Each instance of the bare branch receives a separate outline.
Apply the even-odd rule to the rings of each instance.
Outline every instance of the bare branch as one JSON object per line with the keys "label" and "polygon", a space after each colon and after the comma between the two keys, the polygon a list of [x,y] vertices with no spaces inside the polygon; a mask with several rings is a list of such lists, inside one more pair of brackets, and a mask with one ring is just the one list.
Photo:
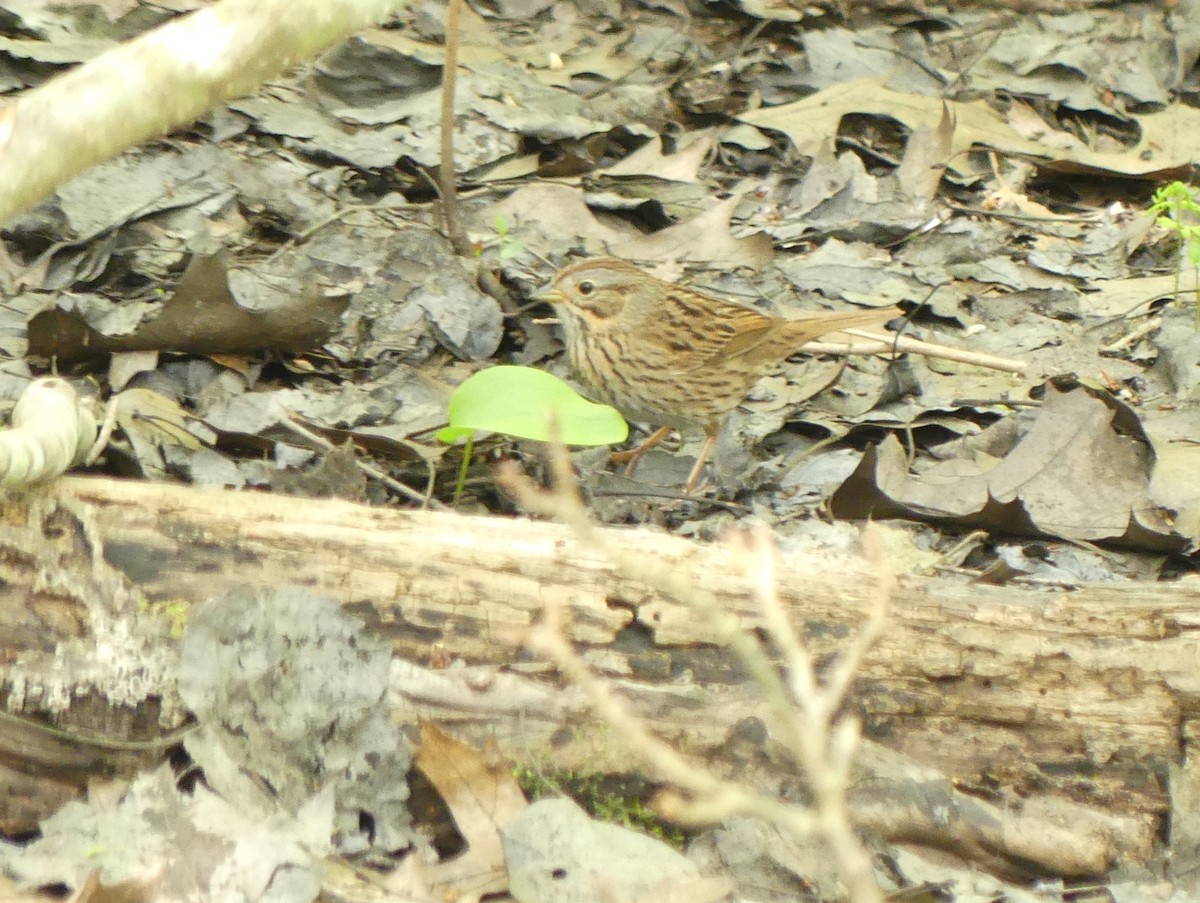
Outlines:
{"label": "bare branch", "polygon": [[191,121],[220,103],[251,92],[263,81],[409,4],[410,0],[225,0],[162,26],[26,92],[0,113],[0,226],[7,223],[88,167]]}
{"label": "bare branch", "polygon": [[782,672],[756,640],[719,606],[719,600],[683,570],[618,547],[595,529],[579,495],[565,446],[554,442],[549,455],[556,490],[544,493],[514,467],[501,472],[499,480],[524,507],[569,523],[589,546],[601,549],[625,575],[679,599],[712,625],[756,678],[773,715],[771,727],[813,795],[811,809],[782,801],[753,787],[726,780],[656,737],[627,707],[612,684],[595,675],[565,639],[562,599],[551,596],[544,606],[542,623],[530,630],[527,645],[549,658],[584,693],[605,723],[624,736],[657,776],[679,789],[662,795],[655,806],[668,818],[708,824],[735,813],[753,814],[799,836],[818,836],[827,843],[853,903],[882,903],[870,857],[857,837],[847,801],[848,781],[861,730],[856,718],[838,716],[864,654],[883,627],[895,577],[882,554],[877,536],[866,540],[877,578],[874,603],[867,623],[822,684],[814,660],[794,629],[778,596],[775,540],[766,528],[752,530],[739,555],[744,572],[755,589],[767,639],[782,658]]}

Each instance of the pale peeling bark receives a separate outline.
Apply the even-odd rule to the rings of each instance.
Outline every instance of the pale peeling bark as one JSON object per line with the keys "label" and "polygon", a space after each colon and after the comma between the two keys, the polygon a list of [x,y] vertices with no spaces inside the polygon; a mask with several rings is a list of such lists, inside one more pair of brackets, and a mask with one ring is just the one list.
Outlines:
{"label": "pale peeling bark", "polygon": [[[184,608],[234,587],[298,584],[338,600],[397,650],[391,689],[397,720],[435,717],[468,738],[494,740],[505,754],[550,768],[626,771],[637,761],[589,711],[576,692],[559,687],[545,665],[522,653],[519,637],[551,597],[568,606],[571,639],[664,738],[727,774],[778,783],[781,758],[767,729],[769,714],[729,653],[684,605],[624,576],[560,524],[378,509],[352,504],[99,479],[65,478],[54,489],[66,512],[90,525],[57,533],[101,544],[106,557],[152,599]],[[1167,773],[1183,788],[1195,783],[1188,742],[1200,703],[1200,597],[1189,584],[1045,591],[903,577],[892,600],[890,627],[865,661],[853,695],[869,738],[852,804],[857,821],[885,836],[948,848],[995,871],[1015,874],[1093,875],[1117,861],[1151,862],[1172,804]],[[781,597],[816,656],[830,656],[844,646],[870,604],[873,576],[861,560],[813,551],[786,558],[779,571]],[[23,674],[52,674],[49,652],[66,635],[82,643],[92,631],[86,605],[30,587],[31,576],[10,565],[0,600],[0,618],[18,629],[0,633],[0,674],[9,686]],[[698,544],[647,529],[610,529],[605,536],[672,569],[681,570],[724,599],[746,628],[759,622],[749,584],[727,546]],[[20,708],[36,713],[53,707],[26,678]],[[0,549],[30,544],[15,526],[0,532]],[[80,547],[80,568],[96,566],[95,553]],[[10,505],[7,523],[17,523],[21,507]]]}
{"label": "pale peeling bark", "polygon": [[56,188],[94,164],[190,122],[217,105],[250,92],[267,79],[406,6],[410,0],[222,0],[138,37],[23,94],[0,112],[0,227],[33,206]]}
{"label": "pale peeling bark", "polygon": [[59,476],[83,461],[97,435],[97,423],[87,403],[79,399],[73,387],[63,379],[50,377],[31,381],[14,406],[8,428],[0,430],[0,488],[7,489],[33,484]]}

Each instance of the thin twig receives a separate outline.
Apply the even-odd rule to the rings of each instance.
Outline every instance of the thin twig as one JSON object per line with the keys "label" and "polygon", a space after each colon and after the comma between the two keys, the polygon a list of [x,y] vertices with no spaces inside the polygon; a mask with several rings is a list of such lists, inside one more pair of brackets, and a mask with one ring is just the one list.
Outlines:
{"label": "thin twig", "polygon": [[457,178],[454,147],[455,98],[463,0],[449,0],[447,9],[445,54],[441,90],[441,122],[439,178],[447,237],[459,256],[468,256],[472,248],[464,226],[457,190]]}
{"label": "thin twig", "polygon": [[673,569],[664,570],[659,563],[623,547],[595,528],[589,513],[583,505],[565,445],[550,443],[548,448],[555,488],[553,494],[535,490],[518,471],[500,471],[496,481],[513,493],[523,507],[557,519],[571,526],[588,547],[598,549],[628,576],[652,586],[664,594],[685,604],[708,623],[717,641],[729,647],[740,660],[749,675],[762,690],[764,700],[784,726],[788,724],[789,694],[783,678],[753,637],[741,629],[738,619],[727,611],[715,595],[701,588],[692,575]]}
{"label": "thin twig", "polygon": [[850,328],[841,331],[853,336],[868,339],[872,344],[853,343],[809,342],[796,351],[811,354],[872,354],[911,353],[933,358],[944,359],[1022,375],[1027,368],[1027,363],[978,352],[974,352],[905,337],[887,337],[864,330]]}
{"label": "thin twig", "polygon": [[845,798],[860,731],[856,718],[838,716],[866,651],[884,627],[893,579],[874,536],[863,539],[878,578],[869,619],[821,684],[814,659],[796,633],[778,596],[773,537],[764,529],[752,534],[745,562],[747,574],[754,583],[768,643],[782,656],[785,679],[761,646],[716,599],[687,574],[619,548],[595,527],[580,497],[566,449],[558,443],[550,447],[550,470],[556,489],[550,493],[539,489],[513,465],[501,472],[497,479],[525,509],[557,518],[573,528],[584,545],[609,557],[620,572],[688,605],[737,654],[762,690],[776,738],[812,789],[813,809],[806,809],[727,780],[683,757],[673,747],[654,736],[608,683],[594,674],[564,638],[562,600],[547,600],[542,621],[529,633],[528,644],[553,662],[586,695],[605,723],[622,734],[655,773],[687,795],[661,794],[655,805],[664,816],[699,822],[715,822],[736,811],[756,815],[800,836],[821,836],[829,845],[853,903],[879,903],[883,900],[870,859],[857,837]]}
{"label": "thin twig", "polygon": [[295,234],[273,251],[266,259],[266,263],[273,262],[288,250],[303,243],[319,231],[349,215],[360,212],[370,212],[389,209],[412,208],[418,205],[402,200],[397,200],[394,195],[389,195],[374,202],[366,204],[353,204],[341,207]]}
{"label": "thin twig", "polygon": [[698,496],[663,488],[615,488],[603,489],[592,488],[589,495],[594,498],[661,499],[702,505],[727,511],[740,516],[748,516],[753,513],[751,508],[740,504],[712,498]]}
{"label": "thin twig", "polygon": [[769,530],[762,526],[751,533],[745,561],[746,574],[753,582],[767,637],[780,652],[792,692],[792,706],[788,715],[795,744],[784,747],[811,787],[820,832],[828,842],[838,862],[838,869],[855,903],[882,900],[870,860],[855,833],[846,800],[850,772],[861,729],[855,719],[837,717],[867,649],[875,642],[885,623],[893,576],[880,550],[878,531],[872,528],[864,532],[864,543],[877,578],[870,616],[853,641],[819,684],[814,659],[795,631],[780,600],[776,572],[778,553]]}
{"label": "thin twig", "polygon": [[1114,354],[1130,347],[1147,335],[1153,332],[1162,325],[1163,317],[1159,315],[1150,318],[1140,326],[1134,329],[1115,341],[1098,349],[1101,354]]}
{"label": "thin twig", "polygon": [[100,425],[96,438],[84,459],[84,464],[89,467],[95,464],[108,445],[116,426],[119,402],[118,394],[111,397],[106,404],[104,417]]}
{"label": "thin twig", "polygon": [[[446,506],[426,494],[421,493],[402,483],[369,464],[356,460],[356,465],[363,473],[385,485],[424,508],[428,507],[435,510],[449,510]],[[279,421],[280,425],[285,427],[315,445],[318,449],[327,453],[335,451],[336,447],[323,437],[296,422],[290,416]]]}
{"label": "thin twig", "polygon": [[872,592],[872,604],[867,617],[852,641],[846,648],[826,676],[825,689],[836,706],[829,711],[831,716],[847,697],[854,677],[860,672],[862,663],[867,651],[875,644],[887,623],[888,610],[895,583],[895,574],[884,553],[882,546],[882,529],[869,524],[862,534],[863,547],[874,577]]}

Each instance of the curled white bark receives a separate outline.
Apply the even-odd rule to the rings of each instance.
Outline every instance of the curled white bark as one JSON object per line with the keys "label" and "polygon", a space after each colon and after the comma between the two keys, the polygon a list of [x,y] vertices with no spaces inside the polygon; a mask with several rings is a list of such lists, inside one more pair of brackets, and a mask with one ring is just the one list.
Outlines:
{"label": "curled white bark", "polygon": [[28,485],[57,477],[84,459],[97,435],[97,423],[88,405],[79,398],[71,385],[61,378],[50,377],[32,381],[13,408],[10,429],[0,431],[0,487],[8,488]]}

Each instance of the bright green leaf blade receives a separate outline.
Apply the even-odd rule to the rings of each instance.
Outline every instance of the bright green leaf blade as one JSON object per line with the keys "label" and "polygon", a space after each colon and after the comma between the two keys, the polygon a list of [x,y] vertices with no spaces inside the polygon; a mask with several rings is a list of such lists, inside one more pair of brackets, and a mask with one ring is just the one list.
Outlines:
{"label": "bright green leaf blade", "polygon": [[608,406],[593,403],[583,398],[563,381],[544,371],[533,368],[503,365],[476,372],[455,390],[449,404],[449,426],[438,432],[437,438],[444,442],[454,442],[478,430],[497,432],[512,436],[543,441],[549,441],[552,418],[556,418],[560,437],[565,444],[582,446],[611,444],[623,441],[628,436],[628,425],[618,411]]}
{"label": "bright green leaf blade", "polygon": [[454,444],[467,438],[477,432],[475,429],[464,427],[454,427],[448,426],[436,432],[436,438],[443,443]]}

